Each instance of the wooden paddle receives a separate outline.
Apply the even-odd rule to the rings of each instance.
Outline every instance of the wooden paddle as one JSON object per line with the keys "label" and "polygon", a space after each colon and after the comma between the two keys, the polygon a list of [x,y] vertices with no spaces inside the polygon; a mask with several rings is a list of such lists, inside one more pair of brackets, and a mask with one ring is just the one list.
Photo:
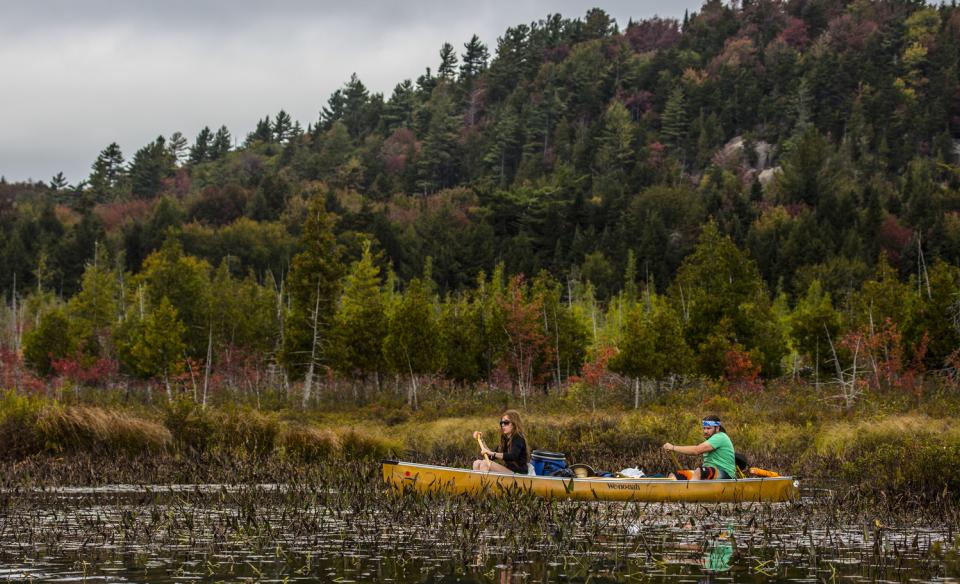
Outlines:
{"label": "wooden paddle", "polygon": [[486,446],[483,442],[481,437],[483,433],[477,432],[475,435],[476,439],[481,450],[483,456],[485,460],[490,461],[489,457],[485,451],[489,449]]}
{"label": "wooden paddle", "polygon": [[668,452],[670,452],[672,460],[673,461],[675,470],[681,470],[681,467],[676,456],[675,451],[672,450]]}

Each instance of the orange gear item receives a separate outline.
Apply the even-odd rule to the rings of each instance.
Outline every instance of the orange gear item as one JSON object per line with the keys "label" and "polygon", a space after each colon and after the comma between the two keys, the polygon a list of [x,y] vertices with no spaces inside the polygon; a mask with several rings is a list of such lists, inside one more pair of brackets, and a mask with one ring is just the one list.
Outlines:
{"label": "orange gear item", "polygon": [[752,475],[764,477],[780,477],[779,473],[771,471],[756,467],[751,467],[750,472]]}

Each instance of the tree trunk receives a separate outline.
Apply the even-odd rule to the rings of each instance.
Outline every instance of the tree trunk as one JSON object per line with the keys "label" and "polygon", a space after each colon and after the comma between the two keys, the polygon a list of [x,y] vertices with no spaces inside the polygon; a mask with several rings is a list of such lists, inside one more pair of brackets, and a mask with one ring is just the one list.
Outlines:
{"label": "tree trunk", "polygon": [[211,372],[212,360],[212,324],[208,334],[208,345],[204,376],[202,400],[202,408],[205,409],[207,405],[209,382]]}
{"label": "tree trunk", "polygon": [[173,403],[173,398],[172,389],[169,381],[169,377],[167,369],[164,369],[163,376],[163,380],[169,402]]}
{"label": "tree trunk", "polygon": [[412,362],[405,347],[404,352],[408,364],[408,368],[411,380],[411,381],[408,393],[408,403],[411,408],[415,410],[417,409],[417,377],[412,368]]}
{"label": "tree trunk", "polygon": [[318,323],[319,317],[319,309],[320,297],[319,293],[320,287],[320,282],[318,278],[316,297],[316,303],[315,310],[313,314],[313,338],[311,346],[311,353],[310,360],[304,386],[303,403],[303,408],[307,408],[311,395],[313,378],[315,369],[316,355],[318,343],[319,331]]}
{"label": "tree trunk", "polygon": [[639,409],[640,397],[640,390],[641,384],[639,378],[634,378],[634,409]]}

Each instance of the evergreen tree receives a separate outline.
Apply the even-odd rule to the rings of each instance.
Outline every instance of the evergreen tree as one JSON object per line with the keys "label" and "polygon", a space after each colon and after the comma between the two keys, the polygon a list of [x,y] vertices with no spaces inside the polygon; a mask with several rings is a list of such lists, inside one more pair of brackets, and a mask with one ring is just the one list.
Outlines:
{"label": "evergreen tree", "polygon": [[811,362],[816,364],[819,371],[825,371],[831,360],[830,343],[836,344],[841,325],[841,316],[833,307],[829,293],[823,292],[820,281],[815,279],[810,285],[805,295],[797,305],[790,316],[790,326],[791,336],[799,353],[809,356]]}
{"label": "evergreen tree", "polygon": [[459,132],[461,125],[461,120],[449,95],[444,94],[438,97],[418,162],[418,188],[426,194],[452,185],[459,179],[461,157],[460,153]]}
{"label": "evergreen tree", "polygon": [[634,128],[628,110],[619,102],[615,102],[608,107],[604,116],[602,133],[599,138],[595,165],[597,173],[596,189],[602,196],[620,199],[627,187],[627,176],[631,169],[635,155],[633,145]]}
{"label": "evergreen tree", "polygon": [[273,126],[269,116],[267,116],[258,121],[253,132],[247,136],[247,144],[258,143],[268,144],[273,142],[274,135]]}
{"label": "evergreen tree", "polygon": [[187,139],[180,131],[175,131],[169,138],[167,142],[167,148],[176,165],[182,164],[184,160],[184,155],[187,150]]}
{"label": "evergreen tree", "polygon": [[442,304],[438,325],[441,342],[444,373],[449,378],[459,382],[476,382],[482,379],[484,367],[480,309],[479,303],[471,302],[466,293],[454,297],[449,295]]}
{"label": "evergreen tree", "polygon": [[396,85],[390,98],[385,105],[382,118],[387,131],[390,132],[402,126],[413,127],[413,116],[416,105],[416,94],[412,82],[408,79]]}
{"label": "evergreen tree", "polygon": [[98,245],[93,260],[86,264],[82,277],[80,291],[69,301],[67,310],[74,327],[76,328],[78,341],[83,345],[85,352],[93,355],[102,354],[108,351],[107,342],[111,327],[117,320],[119,314],[118,299],[119,301],[118,279],[111,266],[104,247]]}
{"label": "evergreen tree", "polygon": [[293,124],[291,116],[281,109],[276,116],[272,128],[272,141],[278,143],[286,143],[290,139]]}
{"label": "evergreen tree", "polygon": [[224,125],[219,128],[214,137],[210,146],[209,153],[210,159],[214,160],[218,160],[226,156],[229,152],[232,146],[232,138],[230,133],[226,126]]}
{"label": "evergreen tree", "polygon": [[134,319],[129,335],[120,348],[121,361],[137,375],[147,379],[160,378],[166,387],[168,399],[173,399],[170,378],[182,371],[186,347],[183,338],[186,332],[185,327],[178,317],[177,312],[165,296],[142,320]]}
{"label": "evergreen tree", "polygon": [[127,176],[124,166],[124,159],[119,145],[115,142],[107,146],[98,156],[92,167],[92,172],[88,181],[95,198],[99,201],[111,201],[116,200],[124,196]]}
{"label": "evergreen tree", "polygon": [[443,367],[440,340],[436,316],[429,286],[422,280],[415,278],[409,284],[406,291],[388,307],[388,323],[387,334],[384,340],[384,354],[388,364],[395,373],[409,376],[408,404],[415,409],[418,405],[419,376],[438,371]]}
{"label": "evergreen tree", "polygon": [[142,270],[134,280],[133,286],[142,285],[145,299],[150,307],[158,307],[163,300],[167,301],[177,314],[177,318],[184,328],[186,346],[191,356],[199,358],[206,353],[206,333],[209,329],[208,308],[212,291],[209,278],[210,266],[206,261],[184,254],[181,243],[172,232],[165,240],[161,249],[149,255],[144,262]]}
{"label": "evergreen tree", "polygon": [[755,262],[740,250],[729,237],[721,235],[714,221],[705,224],[693,253],[685,259],[670,289],[670,295],[674,307],[683,316],[687,343],[699,356],[699,368],[702,373],[719,377],[724,371],[725,355],[728,351],[742,347],[751,354],[756,363],[761,364],[763,373],[778,375],[785,345],[776,321],[771,316],[772,306]]}
{"label": "evergreen tree", "polygon": [[204,126],[196,137],[194,145],[190,148],[189,157],[189,161],[194,164],[197,164],[211,159],[211,153],[210,151],[213,134],[208,126]]}
{"label": "evergreen tree", "polygon": [[68,182],[62,171],[60,171],[55,175],[51,178],[50,185],[51,189],[56,192],[61,190],[66,187]]}
{"label": "evergreen tree", "polygon": [[829,165],[830,145],[811,124],[799,138],[783,164],[783,172],[777,179],[776,188],[782,202],[790,204],[803,203],[816,208],[823,194],[833,194],[836,188],[836,180]]}
{"label": "evergreen tree", "polygon": [[440,55],[441,61],[437,72],[439,78],[452,81],[455,78],[457,69],[457,56],[453,45],[445,42],[440,49]]}
{"label": "evergreen tree", "polygon": [[175,160],[168,150],[164,138],[160,135],[155,141],[145,146],[136,152],[130,166],[130,177],[131,187],[134,195],[140,198],[152,198],[158,195],[163,187],[163,181],[173,175],[175,168]]}
{"label": "evergreen tree", "polygon": [[354,72],[344,88],[343,121],[351,137],[355,139],[361,138],[367,134],[375,123],[368,119],[371,98],[367,89]]}
{"label": "evergreen tree", "polygon": [[[609,361],[608,366],[610,370],[634,379],[659,381],[672,374],[682,374],[688,371],[694,357],[684,338],[682,320],[665,299],[649,291],[645,300],[633,305],[627,315],[624,333],[619,345],[619,352]],[[639,394],[636,393],[634,407],[639,407]]]}
{"label": "evergreen tree", "polygon": [[387,328],[385,301],[380,289],[380,269],[374,262],[369,242],[365,242],[361,260],[354,263],[344,279],[343,290],[335,316],[332,330],[334,362],[336,369],[348,375],[380,374],[383,370],[383,343]]}
{"label": "evergreen tree", "polygon": [[468,88],[472,86],[474,82],[486,68],[489,57],[489,53],[486,45],[481,42],[478,36],[475,33],[468,42],[464,44],[465,52],[461,54],[462,62],[461,60],[459,80]]}
{"label": "evergreen tree", "polygon": [[664,144],[670,147],[675,154],[682,158],[688,120],[685,104],[685,98],[682,88],[676,87],[670,94],[665,106],[661,122],[661,137]]}
{"label": "evergreen tree", "polygon": [[70,321],[61,307],[40,316],[38,326],[25,334],[23,338],[23,358],[28,365],[41,376],[49,376],[54,372],[53,362],[68,355],[74,348],[73,338],[70,332]]}
{"label": "evergreen tree", "polygon": [[334,217],[325,211],[323,195],[314,194],[309,201],[307,214],[298,246],[301,251],[293,257],[288,280],[289,309],[285,319],[285,333],[282,359],[289,372],[297,376],[313,370],[313,366],[327,361],[327,352],[330,343],[329,332],[333,323],[343,270],[341,262],[341,252],[333,233]]}

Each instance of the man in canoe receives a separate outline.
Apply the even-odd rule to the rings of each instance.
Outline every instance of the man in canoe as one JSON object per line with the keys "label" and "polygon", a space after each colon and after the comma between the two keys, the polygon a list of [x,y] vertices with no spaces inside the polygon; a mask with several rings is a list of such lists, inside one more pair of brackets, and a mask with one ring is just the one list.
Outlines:
{"label": "man in canoe", "polygon": [[677,470],[676,474],[670,473],[669,478],[683,478],[691,480],[731,479],[736,477],[735,451],[732,442],[725,431],[718,416],[708,416],[702,420],[703,433],[705,441],[697,445],[679,446],[668,443],[663,444],[663,450],[690,455],[703,455],[704,459],[701,467],[690,470]]}
{"label": "man in canoe", "polygon": [[507,473],[528,474],[529,453],[525,440],[519,412],[515,410],[507,410],[500,416],[500,444],[493,450],[489,449],[483,442],[479,430],[473,433],[474,438],[479,442],[484,459],[474,461],[473,470]]}

